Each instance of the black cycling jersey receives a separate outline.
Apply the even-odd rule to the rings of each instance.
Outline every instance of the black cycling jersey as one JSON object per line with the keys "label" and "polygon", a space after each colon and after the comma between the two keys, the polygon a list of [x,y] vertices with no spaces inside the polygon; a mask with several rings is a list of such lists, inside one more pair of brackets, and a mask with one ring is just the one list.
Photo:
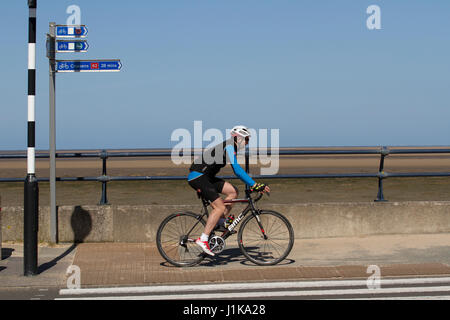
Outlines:
{"label": "black cycling jersey", "polygon": [[[194,163],[190,166],[190,173],[188,176],[188,181],[193,188],[197,190],[203,187],[212,188],[210,184],[218,173],[228,162],[231,166],[235,174],[248,186],[254,186],[256,183],[239,165],[237,161],[237,147],[235,143],[235,139],[233,138],[227,140],[204,152],[201,157],[195,159]],[[222,189],[215,186],[214,189],[221,189],[217,192],[221,193]],[[199,185],[200,181],[204,184]],[[219,187],[223,187],[222,183]],[[208,183],[204,181],[209,181]]]}
{"label": "black cycling jersey", "polygon": [[229,139],[205,151],[204,152],[201,157],[195,159],[193,164],[191,165],[190,170],[204,174],[210,177],[215,177],[222,168],[226,166],[227,162],[227,153],[225,149],[228,145],[232,145],[236,153],[236,149],[233,139]]}

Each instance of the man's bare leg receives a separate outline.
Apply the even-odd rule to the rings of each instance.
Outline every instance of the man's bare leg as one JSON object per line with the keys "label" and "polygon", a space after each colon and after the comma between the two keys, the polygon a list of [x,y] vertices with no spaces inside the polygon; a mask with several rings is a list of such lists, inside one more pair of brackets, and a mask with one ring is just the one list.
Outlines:
{"label": "man's bare leg", "polygon": [[223,217],[225,210],[226,212],[226,207],[222,199],[220,198],[219,198],[210,204],[213,209],[210,214],[208,219],[203,233],[209,236],[217,224],[221,217]]}
{"label": "man's bare leg", "polygon": [[[226,195],[225,201],[226,200],[232,200],[237,199],[238,195],[238,190],[231,184],[227,182],[226,181],[222,190],[222,193]],[[225,204],[226,209],[224,212],[223,218],[227,217],[230,213],[233,207],[233,205],[231,204]]]}

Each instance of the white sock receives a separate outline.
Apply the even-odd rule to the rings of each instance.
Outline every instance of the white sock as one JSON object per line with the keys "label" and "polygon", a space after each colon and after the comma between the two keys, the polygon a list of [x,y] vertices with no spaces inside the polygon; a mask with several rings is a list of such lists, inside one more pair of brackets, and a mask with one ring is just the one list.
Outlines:
{"label": "white sock", "polygon": [[206,242],[209,240],[209,236],[203,233],[202,234],[200,238],[201,241]]}

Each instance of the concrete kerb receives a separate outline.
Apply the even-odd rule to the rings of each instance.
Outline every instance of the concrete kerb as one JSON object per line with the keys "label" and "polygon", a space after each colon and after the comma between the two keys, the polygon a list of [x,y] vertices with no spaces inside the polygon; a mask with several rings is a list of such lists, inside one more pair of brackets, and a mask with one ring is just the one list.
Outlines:
{"label": "concrete kerb", "polygon": [[[297,239],[306,239],[340,237],[348,237],[391,234],[411,234],[444,233],[450,232],[450,202],[422,202],[355,203],[320,203],[298,204],[262,204],[261,208],[277,211],[284,214],[291,222]],[[121,206],[64,206],[58,207],[58,238],[61,243],[82,242],[109,242],[142,243],[155,241],[157,229],[162,220],[171,213],[187,211],[200,212],[200,206],[180,205],[155,205]],[[3,241],[23,241],[23,207],[7,207],[2,210],[3,220]],[[41,207],[39,211],[39,242],[50,242],[50,207]],[[236,207],[233,212],[239,212],[240,207]]]}

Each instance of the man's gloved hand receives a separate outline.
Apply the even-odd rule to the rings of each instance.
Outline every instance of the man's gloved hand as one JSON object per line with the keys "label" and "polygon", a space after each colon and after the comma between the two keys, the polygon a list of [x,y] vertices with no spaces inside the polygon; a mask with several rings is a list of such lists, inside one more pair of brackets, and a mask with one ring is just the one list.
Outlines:
{"label": "man's gloved hand", "polygon": [[259,183],[254,183],[256,184],[249,189],[253,192],[270,192],[270,189],[265,184]]}

